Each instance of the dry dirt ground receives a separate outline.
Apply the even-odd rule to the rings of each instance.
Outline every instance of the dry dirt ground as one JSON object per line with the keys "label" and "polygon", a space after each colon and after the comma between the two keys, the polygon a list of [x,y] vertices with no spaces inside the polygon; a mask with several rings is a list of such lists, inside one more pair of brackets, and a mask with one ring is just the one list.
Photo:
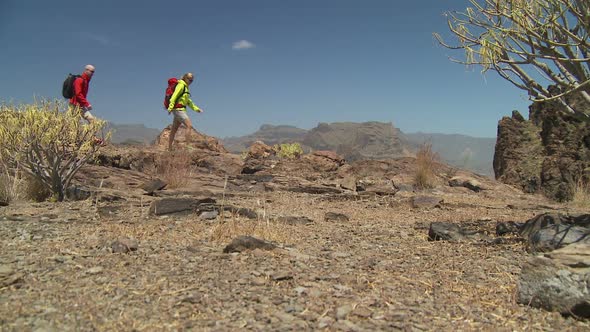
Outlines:
{"label": "dry dirt ground", "polygon": [[[493,243],[496,222],[511,221],[523,222],[540,213],[568,209],[535,196],[520,194],[512,190],[492,190],[475,193],[465,189],[436,189],[427,193],[445,200],[439,208],[413,209],[408,200],[417,193],[400,192],[392,196],[366,196],[298,193],[285,191],[232,190],[216,177],[214,186],[202,175],[201,189],[183,193],[188,197],[210,193],[219,206],[243,207],[259,212],[259,217],[251,219],[226,211],[213,220],[203,220],[195,213],[156,216],[148,214],[148,205],[158,197],[143,195],[140,185],[146,177],[137,172],[97,169],[110,183],[110,190],[84,201],[56,203],[19,202],[0,208],[0,274],[4,273],[4,283],[0,288],[0,331],[295,331],[308,330],[361,331],[485,330],[490,331],[589,331],[590,324],[516,303],[515,294],[521,264],[530,255],[516,237]],[[454,222],[469,228],[486,231],[491,239],[462,243],[427,240],[429,224],[436,221]],[[278,244],[274,250],[257,249],[238,253],[223,253],[224,247],[237,235],[251,235]],[[139,249],[126,253],[112,253],[111,244],[122,236],[137,240]],[[312,222],[291,224],[277,220],[277,216],[308,217]],[[350,220],[324,220],[327,212],[344,213]],[[124,181],[115,181],[124,172]]]}

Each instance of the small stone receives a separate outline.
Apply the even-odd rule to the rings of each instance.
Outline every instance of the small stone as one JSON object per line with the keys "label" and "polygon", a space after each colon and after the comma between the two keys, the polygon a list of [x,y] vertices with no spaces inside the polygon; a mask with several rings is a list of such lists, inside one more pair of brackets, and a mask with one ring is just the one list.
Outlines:
{"label": "small stone", "polygon": [[336,318],[339,320],[345,319],[348,315],[353,309],[351,305],[347,304],[340,307],[336,309]]}
{"label": "small stone", "polygon": [[298,305],[294,304],[296,305],[289,305],[285,307],[285,312],[288,313],[298,313],[303,311],[304,309],[302,306]]}
{"label": "small stone", "polygon": [[321,317],[318,322],[318,327],[319,329],[323,329],[330,326],[335,322],[333,318],[328,316],[323,316],[325,317]]}
{"label": "small stone", "polygon": [[14,273],[14,271],[12,267],[8,265],[0,265],[0,277],[5,276],[6,276],[10,275]]}
{"label": "small stone", "polygon": [[299,286],[294,289],[298,296],[299,296],[307,292],[307,288],[305,287],[303,287]]}
{"label": "small stone", "polygon": [[418,196],[411,198],[411,204],[413,208],[423,209],[440,208],[442,203],[445,201],[442,198],[430,196]]}
{"label": "small stone", "polygon": [[357,316],[364,318],[370,318],[372,314],[372,312],[369,308],[359,306],[355,308],[352,313]]}
{"label": "small stone", "polygon": [[278,312],[274,314],[280,321],[288,323],[293,321],[295,317],[293,315],[283,312]]}
{"label": "small stone", "polygon": [[154,179],[150,181],[145,183],[140,187],[144,190],[145,190],[148,195],[151,195],[156,191],[164,189],[167,185],[168,184],[160,179]]}
{"label": "small stone", "polygon": [[331,252],[331,257],[334,258],[346,258],[351,256],[351,254],[350,253],[342,252],[333,252],[332,254]]}
{"label": "small stone", "polygon": [[317,289],[314,288],[314,289],[309,290],[308,293],[311,296],[309,297],[313,297],[318,298],[322,296],[323,294],[321,290]]}
{"label": "small stone", "polygon": [[104,269],[102,267],[98,266],[97,267],[93,267],[87,270],[86,273],[90,275],[93,275],[101,273]]}
{"label": "small stone", "polygon": [[138,248],[138,241],[134,239],[126,238],[120,238],[115,241],[111,244],[111,248],[114,254],[115,253],[127,253],[131,251],[136,251]]}
{"label": "small stone", "polygon": [[293,279],[293,276],[291,272],[287,271],[282,271],[277,273],[276,273],[271,276],[272,280],[277,281],[281,281],[286,280]]}
{"label": "small stone", "polygon": [[73,260],[73,257],[68,255],[60,255],[55,257],[54,260],[59,263],[64,263]]}
{"label": "small stone", "polygon": [[272,250],[276,248],[276,246],[270,242],[249,236],[241,236],[236,238],[229,244],[224,248],[223,253],[233,253],[256,249]]}
{"label": "small stone", "polygon": [[324,220],[327,221],[345,222],[349,221],[349,217],[346,215],[341,213],[331,212],[327,212],[324,217]]}
{"label": "small stone", "polygon": [[257,286],[262,286],[266,284],[266,279],[263,277],[255,277],[251,282],[252,285]]}
{"label": "small stone", "polygon": [[216,210],[212,211],[206,211],[202,212],[199,216],[200,219],[207,220],[211,220],[216,219],[219,214]]}

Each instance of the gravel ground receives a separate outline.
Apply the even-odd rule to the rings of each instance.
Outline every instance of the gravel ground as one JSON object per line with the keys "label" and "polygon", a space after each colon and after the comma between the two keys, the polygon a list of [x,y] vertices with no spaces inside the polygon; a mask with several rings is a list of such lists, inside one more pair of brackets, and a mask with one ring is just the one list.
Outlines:
{"label": "gravel ground", "polygon": [[[150,216],[146,202],[134,198],[113,202],[17,203],[0,209],[0,331],[226,331],[230,330],[299,331],[303,330],[376,331],[468,330],[519,331],[532,330],[589,331],[589,323],[515,303],[516,284],[522,263],[529,255],[518,238],[508,238],[499,244],[492,242],[496,222],[511,221],[523,222],[537,214],[564,207],[547,205],[538,197],[498,193],[440,192],[432,194],[445,200],[440,208],[412,209],[409,203],[410,193],[399,193],[395,196],[356,198],[275,191],[271,192],[236,192],[224,198],[223,204],[256,210],[261,218],[249,219],[227,211],[213,220],[201,220],[197,214]],[[461,243],[427,240],[430,222],[447,221],[485,232],[490,239]],[[223,253],[224,247],[238,235],[249,235],[277,244],[274,250],[255,249],[236,253]],[[121,238],[137,240],[138,249],[125,253],[113,253],[112,243]],[[308,217],[312,222],[291,224],[280,221],[277,216]],[[327,212],[344,214],[350,220],[324,220]]]}

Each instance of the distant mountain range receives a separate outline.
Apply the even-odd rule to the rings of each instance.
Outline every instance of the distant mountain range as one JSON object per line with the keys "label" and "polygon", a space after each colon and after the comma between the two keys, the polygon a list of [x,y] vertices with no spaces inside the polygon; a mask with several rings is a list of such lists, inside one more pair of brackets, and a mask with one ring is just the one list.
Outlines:
{"label": "distant mountain range", "polygon": [[[434,152],[438,153],[442,160],[448,164],[460,168],[464,168],[486,176],[494,177],[492,165],[496,138],[479,138],[456,134],[420,133],[404,133],[390,123],[374,122],[357,123],[347,122],[338,123],[320,123],[317,127],[307,130],[287,125],[262,125],[258,131],[248,135],[237,137],[228,137],[220,140],[228,151],[235,153],[240,153],[248,148],[254,141],[262,141],[268,145],[297,142],[301,144],[306,152],[314,150],[331,150],[340,154],[350,161],[362,159],[390,159],[412,155],[425,143],[430,143]],[[117,144],[146,145],[152,144],[161,131],[153,128],[148,128],[140,124],[128,124],[120,125],[109,123],[107,127],[113,131],[112,142]]]}
{"label": "distant mountain range", "polygon": [[493,169],[492,165],[495,145],[495,138],[480,138],[457,134],[417,133],[403,133],[390,123],[372,122],[358,123],[344,122],[340,123],[321,123],[310,131],[291,126],[283,125],[264,125],[256,132],[245,136],[224,138],[222,142],[229,151],[239,153],[245,150],[255,141],[262,141],[268,145],[297,142],[301,144],[305,150],[329,150],[336,151],[350,161],[361,159],[382,159],[395,158],[412,155],[425,143],[432,144],[432,150],[438,154],[443,161],[453,166],[470,170],[483,175],[493,177]]}

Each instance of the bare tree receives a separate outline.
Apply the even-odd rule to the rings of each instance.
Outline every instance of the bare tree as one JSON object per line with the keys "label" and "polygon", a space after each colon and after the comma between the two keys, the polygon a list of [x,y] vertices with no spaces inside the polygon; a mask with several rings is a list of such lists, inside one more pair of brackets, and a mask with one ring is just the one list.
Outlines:
{"label": "bare tree", "polygon": [[[570,101],[569,95],[577,93],[590,105],[590,46],[589,41],[590,19],[590,0],[469,0],[473,7],[469,7],[463,12],[446,12],[449,29],[457,40],[454,45],[446,43],[438,32],[433,35],[446,48],[464,50],[464,59],[451,59],[452,61],[468,65],[481,65],[483,73],[492,70],[517,87],[528,92],[529,98],[533,101],[545,101],[556,100],[562,103],[568,111],[589,117],[581,107]],[[553,90],[550,86],[558,87]]]}

